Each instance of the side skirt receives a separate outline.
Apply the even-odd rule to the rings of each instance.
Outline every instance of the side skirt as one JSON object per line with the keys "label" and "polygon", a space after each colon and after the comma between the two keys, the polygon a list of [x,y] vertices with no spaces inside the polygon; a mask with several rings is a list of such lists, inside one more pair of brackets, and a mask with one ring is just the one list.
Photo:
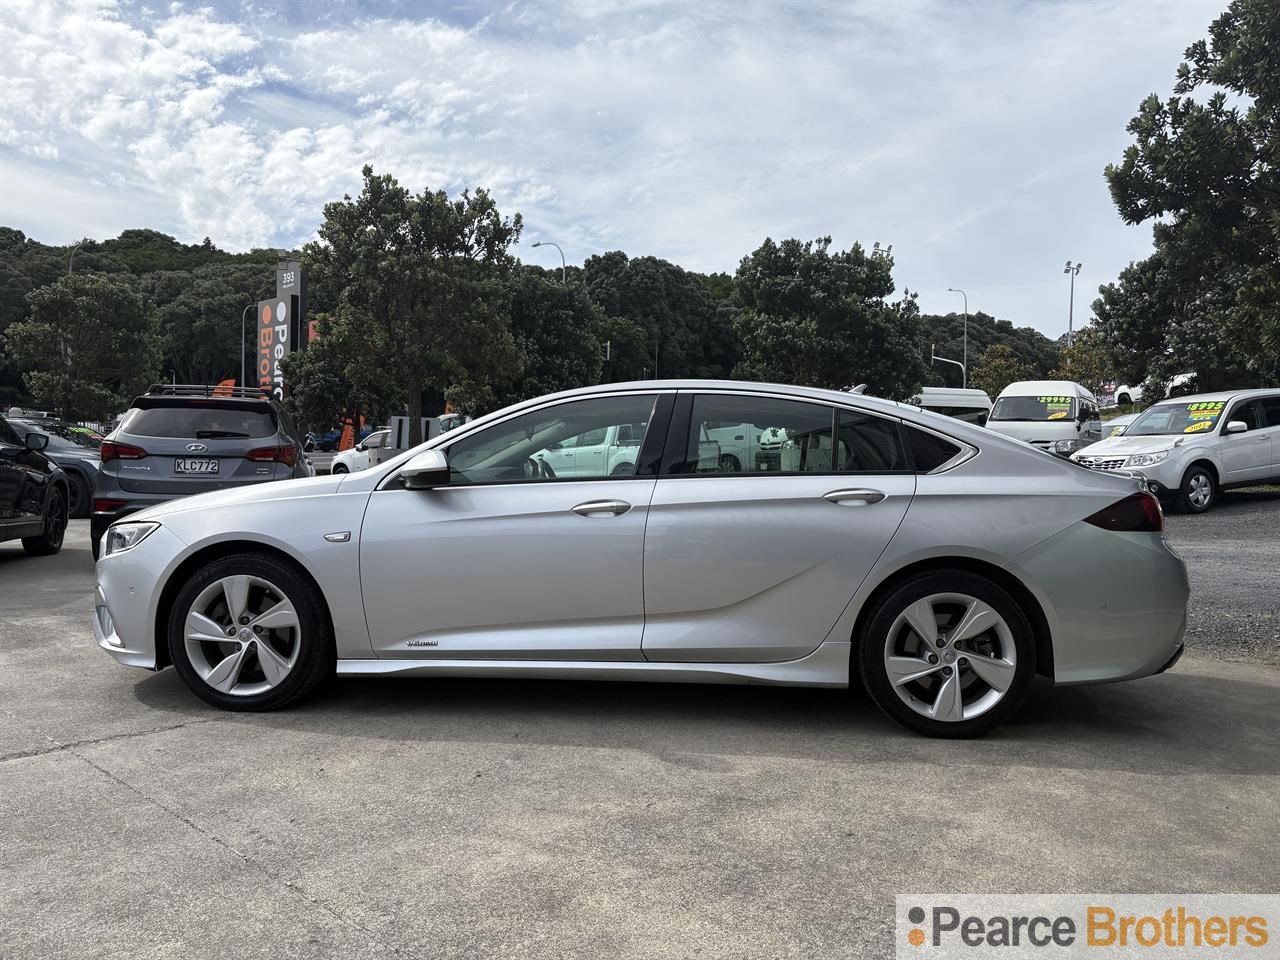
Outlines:
{"label": "side skirt", "polygon": [[510,660],[456,660],[358,659],[337,661],[337,675],[344,677],[379,676],[424,677],[482,677],[564,679],[682,683],[786,685],[817,687],[848,687],[850,643],[828,641],[800,660],[771,663],[662,663],[643,661],[611,662]]}

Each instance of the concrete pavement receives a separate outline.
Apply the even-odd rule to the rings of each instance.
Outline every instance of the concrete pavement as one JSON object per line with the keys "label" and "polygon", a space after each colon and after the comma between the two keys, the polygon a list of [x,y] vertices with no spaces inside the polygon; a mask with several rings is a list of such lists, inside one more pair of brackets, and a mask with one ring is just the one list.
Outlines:
{"label": "concrete pavement", "polygon": [[463,680],[350,680],[289,713],[219,714],[187,693],[171,669],[154,675],[119,667],[92,645],[88,532],[77,522],[62,556],[37,560],[0,544],[0,811],[0,957],[548,957],[859,957],[891,954],[893,895],[900,892],[1275,891],[1280,882],[1280,765],[1275,739],[1280,669],[1225,661],[1189,654],[1170,674],[1129,684],[1041,691],[1013,723],[979,742],[925,741],[884,720],[859,693],[783,689]]}

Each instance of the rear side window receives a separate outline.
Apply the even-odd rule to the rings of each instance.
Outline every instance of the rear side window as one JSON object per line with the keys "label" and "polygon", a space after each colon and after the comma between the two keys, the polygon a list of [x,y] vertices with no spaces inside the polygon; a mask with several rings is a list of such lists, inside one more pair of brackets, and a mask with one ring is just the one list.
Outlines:
{"label": "rear side window", "polygon": [[121,425],[121,431],[135,436],[164,438],[227,439],[260,439],[274,436],[277,431],[277,422],[273,411],[266,405],[227,404],[210,401],[194,405],[135,408],[127,413]]}
{"label": "rear side window", "polygon": [[1267,427],[1280,427],[1280,395],[1267,397],[1262,398],[1261,402],[1265,411],[1266,423]]}
{"label": "rear side window", "polygon": [[962,447],[939,436],[911,427],[905,427],[911,449],[915,473],[930,473],[962,452]]}
{"label": "rear side window", "polygon": [[832,433],[834,422],[834,409],[824,405],[774,397],[708,394],[694,397],[688,441],[683,461],[673,465],[671,473],[777,473],[832,472]]}
{"label": "rear side window", "polygon": [[871,415],[849,411],[841,411],[836,449],[836,469],[843,472],[860,473],[889,473],[910,471],[898,426],[895,422]]}

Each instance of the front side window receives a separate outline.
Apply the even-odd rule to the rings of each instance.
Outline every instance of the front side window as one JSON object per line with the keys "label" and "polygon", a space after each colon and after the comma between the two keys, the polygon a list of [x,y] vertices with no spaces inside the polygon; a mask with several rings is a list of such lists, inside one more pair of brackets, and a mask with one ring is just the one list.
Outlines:
{"label": "front side window", "polygon": [[989,421],[1004,421],[1047,422],[1068,420],[1072,419],[1075,409],[1075,399],[1065,395],[1038,395],[1034,396],[1001,396],[994,404],[989,417]]}
{"label": "front side window", "polygon": [[0,418],[0,442],[6,443],[17,446],[21,446],[23,442],[18,437],[16,433],[8,423],[4,419]]}
{"label": "front side window", "polygon": [[[459,439],[447,448],[452,483],[480,483],[588,479],[635,476],[636,448],[648,426],[656,399],[655,394],[611,397],[597,397],[558,404],[522,414]],[[638,432],[637,444],[619,442],[624,427],[633,438]]]}

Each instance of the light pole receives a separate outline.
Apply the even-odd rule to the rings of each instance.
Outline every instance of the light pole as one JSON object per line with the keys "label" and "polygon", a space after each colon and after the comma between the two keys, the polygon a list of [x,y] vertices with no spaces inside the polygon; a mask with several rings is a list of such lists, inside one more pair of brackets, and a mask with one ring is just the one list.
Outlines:
{"label": "light pole", "polygon": [[1068,259],[1063,272],[1070,275],[1069,312],[1067,347],[1073,346],[1073,315],[1074,281],[1075,277],[1080,271],[1083,263],[1077,262],[1073,267],[1070,259]]}
{"label": "light pole", "polygon": [[246,374],[246,329],[245,327],[247,315],[250,310],[256,308],[256,304],[252,303],[245,307],[242,313],[242,325],[241,352],[242,356],[240,386],[245,388],[248,384],[245,382]]}
{"label": "light pole", "polygon": [[74,257],[78,247],[85,241],[82,239],[71,245],[71,249],[68,266],[68,275],[72,275],[73,270]]}
{"label": "light pole", "polygon": [[949,292],[954,292],[962,294],[964,305],[963,350],[963,365],[965,370],[967,370],[967,321],[968,317],[967,300],[967,295],[964,290],[957,288],[947,288]]}
{"label": "light pole", "polygon": [[947,358],[936,356],[936,344],[931,344],[931,361],[940,361],[960,366],[962,371],[962,386],[967,387],[967,369],[965,365],[958,361],[951,360]]}
{"label": "light pole", "polygon": [[549,245],[554,247],[559,251],[562,262],[562,284],[567,282],[566,277],[566,269],[565,258],[562,250],[558,244],[550,241],[539,241],[532,244],[532,247],[537,248],[544,245]]}

